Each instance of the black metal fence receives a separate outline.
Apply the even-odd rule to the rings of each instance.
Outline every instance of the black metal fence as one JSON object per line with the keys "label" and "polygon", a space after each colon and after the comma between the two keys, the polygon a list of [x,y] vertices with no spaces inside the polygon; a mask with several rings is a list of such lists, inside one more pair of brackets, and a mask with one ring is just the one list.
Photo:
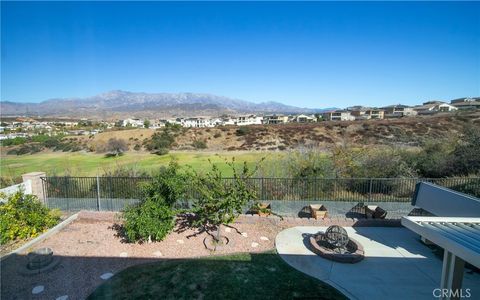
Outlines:
{"label": "black metal fence", "polygon": [[[248,185],[255,190],[258,200],[279,203],[285,212],[294,206],[296,210],[298,205],[321,201],[373,203],[400,203],[409,204],[415,189],[415,184],[421,181],[426,181],[474,196],[480,197],[480,178],[463,177],[465,178],[441,178],[437,179],[417,178],[344,178],[340,179],[308,178],[301,179],[285,178],[254,178],[248,179]],[[44,177],[43,185],[46,202],[49,207],[69,211],[85,209],[90,210],[98,210],[119,211],[127,205],[135,203],[142,197],[141,186],[146,183],[151,182],[152,178],[148,177]],[[192,187],[185,200],[195,199],[194,188]],[[229,184],[233,178],[225,178],[225,184]]]}

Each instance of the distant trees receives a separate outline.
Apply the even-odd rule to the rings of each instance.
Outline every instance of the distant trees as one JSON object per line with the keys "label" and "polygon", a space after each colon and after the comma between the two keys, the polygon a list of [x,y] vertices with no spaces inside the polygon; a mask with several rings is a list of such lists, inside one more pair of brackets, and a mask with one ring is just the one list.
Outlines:
{"label": "distant trees", "polygon": [[260,168],[258,176],[275,177],[308,178],[387,178],[410,177],[437,178],[457,176],[480,175],[480,127],[472,125],[466,127],[462,133],[457,137],[426,141],[420,150],[407,150],[389,147],[363,148],[355,148],[347,146],[336,146],[329,152],[321,151],[313,147],[293,150],[283,159],[267,162]]}
{"label": "distant trees", "polygon": [[156,154],[163,155],[167,153],[169,149],[173,146],[175,142],[175,138],[178,136],[182,129],[180,126],[175,125],[167,124],[162,130],[155,133],[150,140],[146,141],[144,145],[146,149]]}
{"label": "distant trees", "polygon": [[149,120],[147,119],[145,119],[144,122],[144,126],[145,128],[149,128],[151,124]]}

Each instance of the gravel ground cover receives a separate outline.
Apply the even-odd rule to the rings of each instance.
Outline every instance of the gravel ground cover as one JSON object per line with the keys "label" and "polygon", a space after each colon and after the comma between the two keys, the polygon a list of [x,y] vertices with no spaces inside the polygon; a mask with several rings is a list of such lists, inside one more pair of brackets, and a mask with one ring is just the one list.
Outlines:
{"label": "gravel ground cover", "polygon": [[[301,225],[310,225],[327,226],[333,224],[348,226],[355,224],[356,220],[343,218],[332,218],[325,220],[319,220],[292,218],[261,218],[257,216],[241,216],[231,227],[224,227],[223,234],[231,241],[225,248],[216,252],[212,252],[204,247],[203,241],[207,234],[188,237],[196,232],[189,229],[182,232],[172,232],[164,241],[151,243],[135,244],[124,243],[113,226],[118,220],[115,213],[109,212],[79,212],[77,220],[68,225],[60,231],[34,246],[31,250],[49,246],[60,259],[59,264],[51,270],[35,275],[25,275],[21,272],[26,269],[27,261],[26,253],[15,255],[1,262],[1,299],[56,299],[66,295],[70,299],[84,299],[89,295],[102,283],[111,276],[128,267],[143,263],[174,259],[204,257],[237,253],[260,253],[274,249],[274,240],[277,233],[286,228]],[[386,221],[364,220],[371,222],[366,225],[388,225],[397,226],[398,224]]]}

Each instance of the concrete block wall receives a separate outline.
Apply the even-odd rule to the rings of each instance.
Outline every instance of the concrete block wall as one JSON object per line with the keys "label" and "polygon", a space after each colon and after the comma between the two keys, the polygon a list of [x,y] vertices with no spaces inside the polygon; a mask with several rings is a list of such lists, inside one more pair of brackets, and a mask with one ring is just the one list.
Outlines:
{"label": "concrete block wall", "polygon": [[45,203],[45,197],[41,177],[45,177],[47,173],[43,172],[30,172],[32,173],[27,173],[22,175],[23,182],[30,181],[31,183],[31,194],[36,195],[42,203]]}

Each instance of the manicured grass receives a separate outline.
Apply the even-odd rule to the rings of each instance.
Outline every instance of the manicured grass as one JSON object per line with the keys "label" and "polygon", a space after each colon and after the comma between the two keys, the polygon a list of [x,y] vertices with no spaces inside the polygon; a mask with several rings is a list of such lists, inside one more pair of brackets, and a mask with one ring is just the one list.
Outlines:
{"label": "manicured grass", "polygon": [[14,156],[2,156],[0,162],[1,176],[16,177],[28,172],[37,171],[43,171],[50,175],[92,176],[105,174],[105,171],[110,171],[120,167],[126,167],[153,172],[161,166],[167,165],[172,158],[176,158],[181,166],[190,165],[197,170],[204,170],[209,167],[208,158],[224,172],[224,176],[231,176],[231,171],[222,163],[224,158],[230,159],[235,156],[236,161],[236,165],[241,165],[245,160],[250,166],[254,166],[263,156],[273,160],[281,154],[274,153],[246,152],[234,153],[230,152],[222,153],[218,157],[215,153],[199,152],[181,152],[171,153],[162,156],[146,153],[139,153],[129,152],[122,156],[107,158],[100,154],[84,153],[55,152],[53,153],[42,153],[30,155]]}
{"label": "manicured grass", "polygon": [[296,270],[289,266],[274,252],[254,254],[247,253],[225,256],[218,256],[209,258],[170,260],[131,267],[117,274],[94,291],[87,299],[347,299],[340,292],[326,284]]}

